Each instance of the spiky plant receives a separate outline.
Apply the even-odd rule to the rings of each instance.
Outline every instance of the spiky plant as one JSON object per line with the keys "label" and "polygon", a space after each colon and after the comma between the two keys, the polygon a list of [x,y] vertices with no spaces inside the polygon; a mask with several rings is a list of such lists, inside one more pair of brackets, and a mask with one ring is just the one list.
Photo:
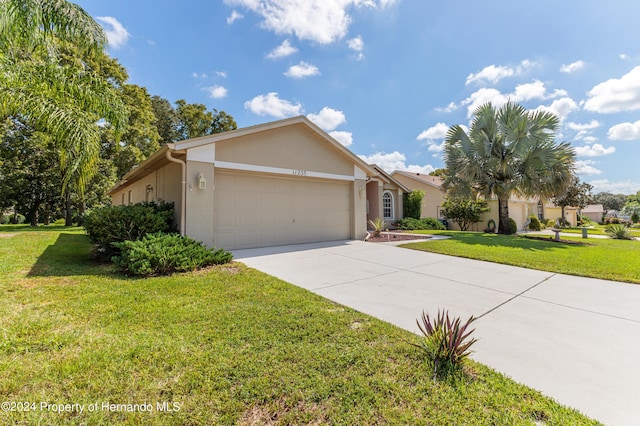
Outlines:
{"label": "spiky plant", "polygon": [[374,231],[373,236],[375,237],[379,236],[381,231],[383,230],[385,225],[385,221],[379,217],[377,217],[377,218],[369,220],[368,223]]}
{"label": "spiky plant", "polygon": [[625,224],[611,224],[607,226],[605,231],[611,238],[616,239],[621,239],[630,240],[633,238],[628,228]]}
{"label": "spiky plant", "polygon": [[422,317],[416,320],[418,327],[423,335],[419,344],[411,344],[425,351],[429,359],[434,364],[434,379],[442,375],[447,375],[459,368],[472,352],[469,348],[478,340],[470,336],[476,329],[467,330],[475,319],[472,315],[464,324],[459,317],[451,318],[446,310],[438,310],[437,316],[433,318],[423,311]]}

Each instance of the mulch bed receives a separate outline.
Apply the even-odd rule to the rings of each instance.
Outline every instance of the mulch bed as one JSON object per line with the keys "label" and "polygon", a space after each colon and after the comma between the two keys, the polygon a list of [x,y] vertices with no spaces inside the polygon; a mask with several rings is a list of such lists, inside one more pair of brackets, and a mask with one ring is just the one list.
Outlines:
{"label": "mulch bed", "polygon": [[425,239],[432,238],[428,235],[414,235],[396,231],[387,233],[382,233],[377,237],[372,236],[365,241],[372,242],[385,242],[404,241],[420,239]]}

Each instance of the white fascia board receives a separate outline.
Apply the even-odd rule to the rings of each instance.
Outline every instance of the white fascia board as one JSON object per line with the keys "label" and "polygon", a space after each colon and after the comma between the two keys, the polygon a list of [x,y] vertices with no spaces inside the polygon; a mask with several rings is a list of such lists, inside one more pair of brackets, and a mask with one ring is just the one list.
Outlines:
{"label": "white fascia board", "polygon": [[330,173],[318,172],[307,170],[293,169],[273,167],[249,164],[219,161],[215,161],[214,166],[217,170],[219,168],[226,169],[257,172],[300,177],[308,177],[324,179],[328,179],[348,181],[354,181],[356,177],[347,175],[343,175]]}

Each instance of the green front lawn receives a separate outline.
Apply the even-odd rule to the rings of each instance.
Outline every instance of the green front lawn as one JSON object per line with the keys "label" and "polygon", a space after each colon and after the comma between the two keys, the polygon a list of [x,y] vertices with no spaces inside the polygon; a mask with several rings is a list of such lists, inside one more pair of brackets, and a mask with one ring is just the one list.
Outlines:
{"label": "green front lawn", "polygon": [[[405,342],[417,336],[386,323],[331,302],[309,292],[237,263],[170,277],[131,279],[113,274],[111,266],[91,264],[89,244],[81,229],[29,229],[0,227],[0,401],[36,403],[35,411],[0,412],[0,424],[192,424],[476,424],[594,424],[587,418],[479,364],[470,362],[466,375],[447,381],[432,381],[431,370],[418,350]],[[56,413],[39,404],[81,404],[85,412]],[[174,412],[160,412],[157,404]],[[125,412],[137,408],[152,412]]]}
{"label": "green front lawn", "polygon": [[449,235],[451,239],[407,244],[402,247],[511,265],[552,272],[635,283],[640,283],[640,241],[601,239],[592,238],[586,240],[579,237],[562,237],[562,239],[584,243],[584,245],[572,245],[532,239],[524,237],[468,232],[444,231],[422,231],[422,232]]}
{"label": "green front lawn", "polygon": [[[605,231],[607,226],[605,225],[597,225],[588,228],[588,235],[607,235]],[[576,227],[574,228],[563,228],[561,232],[580,234],[581,236],[582,231],[582,227]],[[629,231],[633,237],[640,237],[640,229],[636,228],[629,228]]]}

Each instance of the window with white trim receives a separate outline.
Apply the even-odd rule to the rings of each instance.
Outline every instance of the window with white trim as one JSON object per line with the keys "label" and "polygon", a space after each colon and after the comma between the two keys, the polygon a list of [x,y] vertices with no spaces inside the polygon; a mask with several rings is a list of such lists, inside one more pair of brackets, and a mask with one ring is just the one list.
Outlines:
{"label": "window with white trim", "polygon": [[393,219],[393,196],[390,191],[385,191],[382,198],[383,204],[383,217],[386,221],[387,220]]}

